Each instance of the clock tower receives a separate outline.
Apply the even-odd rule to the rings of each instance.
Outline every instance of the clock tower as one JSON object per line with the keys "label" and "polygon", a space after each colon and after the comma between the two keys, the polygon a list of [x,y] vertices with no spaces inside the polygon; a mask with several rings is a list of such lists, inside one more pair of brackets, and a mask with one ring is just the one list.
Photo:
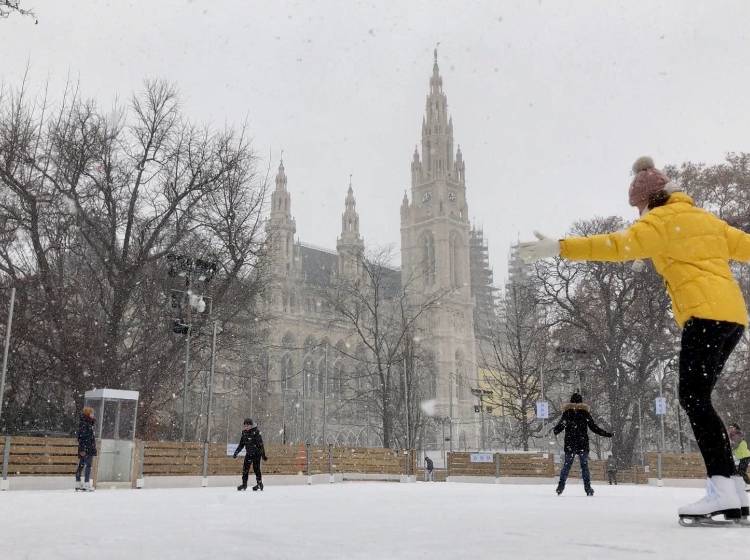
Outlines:
{"label": "clock tower", "polygon": [[427,332],[434,364],[432,374],[439,416],[451,418],[453,438],[450,447],[455,450],[476,446],[478,431],[473,412],[473,399],[470,389],[477,386],[475,347],[469,256],[470,229],[466,196],[465,167],[460,147],[454,152],[453,122],[448,113],[448,106],[435,50],[435,57],[422,125],[421,149],[415,146],[411,164],[411,198],[405,192],[401,212],[402,282],[416,300],[439,294],[441,303],[429,312],[422,326]]}

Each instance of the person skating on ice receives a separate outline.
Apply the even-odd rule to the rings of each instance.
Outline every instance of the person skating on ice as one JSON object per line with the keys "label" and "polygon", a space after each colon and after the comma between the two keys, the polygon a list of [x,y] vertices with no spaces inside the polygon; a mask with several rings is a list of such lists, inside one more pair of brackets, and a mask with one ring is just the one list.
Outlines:
{"label": "person skating on ice", "polygon": [[[79,426],[76,434],[78,442],[78,454],[79,460],[75,476],[76,486],[76,490],[88,491],[92,490],[90,479],[93,459],[97,454],[96,441],[93,427],[95,422],[94,413],[94,409],[90,407],[84,407],[79,419]],[[81,481],[82,470],[84,475],[84,482]]]}
{"label": "person skating on ice", "polygon": [[711,393],[726,361],[740,339],[748,323],[747,309],[741,290],[730,269],[729,261],[750,261],[750,235],[729,225],[709,212],[696,207],[692,199],[655,167],[650,157],[638,158],[633,167],[634,177],[629,190],[629,203],[638,209],[641,217],[625,231],[609,234],[553,240],[536,233],[537,241],[520,244],[521,257],[528,262],[557,255],[570,260],[622,262],[649,258],[665,282],[675,319],[682,331],[679,365],[679,400],[688,417],[707,469],[707,489],[705,498],[678,509],[681,520],[686,522],[721,514],[727,519],[747,518],[748,499],[743,480],[736,472],[728,434],[711,401]]}
{"label": "person skating on ice", "polygon": [[744,435],[738,424],[734,423],[729,425],[728,432],[737,466],[737,474],[743,478],[745,484],[750,484],[750,477],[747,472],[750,464],[750,451]]}
{"label": "person skating on ice", "polygon": [[247,485],[251,464],[256,478],[256,485],[251,489],[262,491],[264,487],[262,481],[261,460],[268,461],[265,451],[261,434],[257,426],[249,418],[244,420],[242,433],[239,444],[234,453],[235,459],[244,447],[246,453],[243,465],[242,478],[242,484],[236,488],[241,491],[247,490]]}
{"label": "person skating on ice", "polygon": [[555,436],[565,430],[564,447],[564,461],[556,491],[559,496],[564,491],[568,475],[576,456],[578,457],[585,491],[588,496],[594,496],[594,491],[591,485],[590,471],[588,466],[589,446],[588,429],[603,437],[612,437],[611,433],[597,426],[591,415],[589,406],[583,403],[582,396],[577,392],[572,394],[570,402],[564,405],[562,417],[553,430]]}

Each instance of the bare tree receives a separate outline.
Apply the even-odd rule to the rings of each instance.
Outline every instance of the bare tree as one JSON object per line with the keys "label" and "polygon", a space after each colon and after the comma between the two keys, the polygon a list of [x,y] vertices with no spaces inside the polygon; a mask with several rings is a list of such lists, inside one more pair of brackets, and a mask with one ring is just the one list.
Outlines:
{"label": "bare tree", "polygon": [[22,8],[20,0],[0,0],[0,19],[8,18],[12,14],[16,14],[24,16],[28,16],[34,19],[36,24],[38,21],[33,10],[34,9],[28,9]]}
{"label": "bare tree", "polygon": [[[564,344],[575,344],[576,348],[585,351],[586,387],[587,398],[596,395],[595,405],[600,412],[604,409],[614,432],[613,453],[621,464],[630,464],[638,435],[636,407],[639,400],[646,395],[653,396],[656,376],[667,360],[675,355],[675,328],[669,313],[669,302],[661,281],[652,268],[637,273],[629,263],[573,262],[558,259],[553,262],[538,264],[537,275],[542,284],[542,303],[550,307],[557,325],[556,337]],[[573,229],[573,235],[590,235],[618,230],[624,226],[620,218],[612,217],[579,223]]]}
{"label": "bare tree", "polygon": [[[406,418],[402,407],[406,406],[405,395],[410,391],[419,396],[417,366],[420,361],[419,344],[422,322],[427,311],[438,305],[443,294],[439,292],[418,297],[412,290],[415,283],[410,279],[403,281],[391,265],[391,250],[381,249],[369,255],[359,255],[361,275],[354,277],[339,277],[326,296],[337,322],[343,327],[351,331],[356,344],[365,350],[361,353],[349,353],[348,357],[355,362],[354,376],[364,380],[355,392],[355,402],[367,401],[380,417],[384,447],[394,444],[395,429],[402,417],[405,425]],[[409,443],[414,442],[420,426],[418,401],[410,399],[408,410],[409,418],[414,420],[414,426],[410,426]]]}
{"label": "bare tree", "polygon": [[[23,89],[2,92],[0,99],[0,199],[1,213],[0,270],[8,281],[20,287],[20,309],[35,319],[27,340],[35,362],[44,361],[43,375],[62,387],[51,401],[63,403],[66,389],[76,400],[90,386],[137,387],[142,391],[142,431],[159,429],[159,409],[181,389],[177,382],[180,358],[179,341],[171,337],[164,311],[169,289],[163,257],[173,251],[190,250],[219,263],[213,302],[219,319],[228,324],[236,316],[251,314],[263,280],[261,219],[265,192],[265,176],[256,174],[256,163],[244,131],[215,131],[189,123],[181,113],[175,87],[154,80],[125,107],[115,107],[106,113],[80,97],[77,88],[69,87],[56,107],[45,98],[33,98]],[[26,377],[20,374],[9,392],[22,409],[24,399],[39,400]],[[199,368],[203,341],[197,340]]]}
{"label": "bare tree", "polygon": [[491,405],[500,409],[503,415],[511,419],[516,427],[514,443],[527,450],[531,439],[541,432],[542,424],[535,419],[535,404],[541,397],[541,380],[546,371],[548,388],[552,381],[554,372],[550,370],[547,353],[549,338],[549,328],[546,322],[546,311],[536,292],[538,288],[533,279],[522,275],[519,268],[506,287],[505,297],[498,315],[487,317],[481,322],[489,327],[483,330],[485,336],[479,347],[480,366],[487,372],[485,380],[494,394],[484,399]]}

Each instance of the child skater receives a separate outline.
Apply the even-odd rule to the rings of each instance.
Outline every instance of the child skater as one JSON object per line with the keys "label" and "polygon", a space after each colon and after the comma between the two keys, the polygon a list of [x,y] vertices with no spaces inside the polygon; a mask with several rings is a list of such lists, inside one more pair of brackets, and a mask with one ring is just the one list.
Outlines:
{"label": "child skater", "polygon": [[249,476],[250,465],[252,466],[256,479],[256,485],[251,489],[254,491],[263,491],[264,486],[262,481],[261,460],[267,461],[267,459],[261,434],[257,426],[249,418],[244,420],[243,425],[243,430],[239,444],[234,453],[235,459],[244,447],[246,454],[243,465],[242,478],[242,484],[236,489],[242,491],[246,490]]}
{"label": "child skater", "polygon": [[737,463],[737,474],[742,477],[746,484],[750,484],[750,478],[747,472],[750,461],[750,451],[746,440],[744,434],[737,423],[734,423],[729,425],[728,432],[733,449],[733,453]]}
{"label": "child skater", "polygon": [[640,217],[628,230],[609,234],[553,240],[536,233],[537,241],[520,244],[520,254],[527,262],[548,257],[560,256],[567,259],[618,262],[641,259],[651,259],[656,270],[664,280],[671,299],[674,316],[682,331],[679,365],[679,400],[689,419],[707,469],[707,493],[701,500],[678,509],[682,524],[705,522],[709,525],[711,516],[722,514],[729,521],[748,517],[748,499],[743,480],[736,472],[728,435],[721,419],[713,408],[711,394],[726,361],[739,341],[748,322],[747,310],[741,290],[730,269],[729,260],[750,262],[750,235],[730,226],[712,214],[695,206],[693,200],[656,167],[650,157],[638,158],[633,167],[634,177],[629,190],[629,203],[638,209]]}

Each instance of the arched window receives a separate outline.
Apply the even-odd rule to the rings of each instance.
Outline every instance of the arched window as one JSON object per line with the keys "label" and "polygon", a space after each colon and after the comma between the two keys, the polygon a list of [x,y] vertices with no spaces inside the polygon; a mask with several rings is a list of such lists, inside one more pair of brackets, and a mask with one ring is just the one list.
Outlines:
{"label": "arched window", "polygon": [[462,265],[461,254],[461,242],[457,233],[455,231],[450,233],[449,244],[449,261],[450,279],[452,287],[460,287],[462,284],[461,263]]}
{"label": "arched window", "polygon": [[423,273],[425,285],[431,286],[435,283],[436,270],[435,247],[434,237],[430,231],[424,234],[422,241],[422,261]]}

